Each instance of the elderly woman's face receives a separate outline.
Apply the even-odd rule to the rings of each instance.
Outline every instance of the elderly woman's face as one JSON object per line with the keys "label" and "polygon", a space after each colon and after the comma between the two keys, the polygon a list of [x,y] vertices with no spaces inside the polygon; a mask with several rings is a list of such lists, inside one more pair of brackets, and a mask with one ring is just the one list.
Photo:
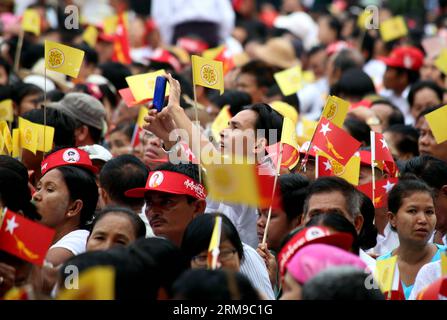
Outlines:
{"label": "elderly woman's face", "polygon": [[70,194],[62,174],[58,169],[53,169],[46,173],[37,184],[36,189],[36,193],[32,196],[38,212],[42,217],[41,223],[50,227],[56,228],[62,224],[66,218],[66,214],[70,205]]}

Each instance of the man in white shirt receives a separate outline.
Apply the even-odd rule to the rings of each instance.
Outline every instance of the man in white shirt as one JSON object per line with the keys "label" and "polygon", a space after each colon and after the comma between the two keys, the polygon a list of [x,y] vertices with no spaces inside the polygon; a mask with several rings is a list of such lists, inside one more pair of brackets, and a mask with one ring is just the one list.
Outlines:
{"label": "man in white shirt", "polygon": [[424,56],[423,52],[416,47],[406,46],[402,46],[394,49],[389,56],[380,58],[387,66],[383,79],[383,84],[385,88],[380,93],[380,95],[386,98],[400,109],[404,115],[406,124],[413,124],[414,120],[411,115],[407,98],[411,85],[419,79],[419,70],[423,64]]}

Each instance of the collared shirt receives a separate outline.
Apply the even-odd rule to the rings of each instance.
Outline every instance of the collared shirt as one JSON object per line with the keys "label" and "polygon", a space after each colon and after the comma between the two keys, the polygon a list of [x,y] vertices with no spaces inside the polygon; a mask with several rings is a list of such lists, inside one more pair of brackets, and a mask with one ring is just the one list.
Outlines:
{"label": "collared shirt", "polygon": [[414,124],[414,120],[410,113],[410,107],[407,99],[410,90],[410,86],[408,86],[402,93],[401,95],[396,95],[394,91],[393,90],[385,89],[380,92],[380,95],[388,100],[400,109],[404,116],[405,120],[405,124],[409,125],[413,125]]}

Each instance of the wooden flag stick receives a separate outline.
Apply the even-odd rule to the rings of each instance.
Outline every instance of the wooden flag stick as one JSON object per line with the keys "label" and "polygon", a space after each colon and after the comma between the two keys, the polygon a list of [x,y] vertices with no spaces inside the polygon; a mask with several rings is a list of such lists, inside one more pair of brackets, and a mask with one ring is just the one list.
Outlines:
{"label": "wooden flag stick", "polygon": [[262,242],[263,246],[266,242],[271,216],[273,203],[277,184],[278,177],[280,173],[280,171],[282,160],[283,149],[283,145],[280,141],[280,151],[277,163],[277,171],[274,179],[274,183],[273,188],[271,200],[272,198],[272,200],[270,205],[265,228]]}
{"label": "wooden flag stick", "polygon": [[319,175],[319,155],[320,154],[316,153],[315,162],[315,179],[318,179]]}
{"label": "wooden flag stick", "polygon": [[[196,85],[194,81],[193,80],[194,104],[195,118],[195,122],[197,127],[198,133],[197,141],[198,145],[198,150],[196,150],[199,172],[199,183],[202,184],[201,162],[201,148],[200,144],[201,140],[200,123],[198,117],[198,107],[197,100]],[[194,136],[193,138],[192,136],[193,140],[192,146],[194,146]],[[194,130],[191,131],[194,133]]]}
{"label": "wooden flag stick", "polygon": [[371,155],[371,160],[372,180],[372,193],[373,203],[375,207],[375,186],[376,188],[375,179],[375,133],[374,131],[370,131],[370,135]]}
{"label": "wooden flag stick", "polygon": [[44,138],[43,145],[43,153],[42,160],[43,160],[45,156],[46,144],[46,125],[47,121],[46,112],[46,88],[47,74],[46,65],[44,68],[44,98],[43,103],[44,121],[44,135],[43,140]]}
{"label": "wooden flag stick", "polygon": [[14,67],[14,72],[17,73],[19,69],[21,53],[24,40],[24,32],[23,28],[20,32],[18,39],[18,41],[15,54]]}

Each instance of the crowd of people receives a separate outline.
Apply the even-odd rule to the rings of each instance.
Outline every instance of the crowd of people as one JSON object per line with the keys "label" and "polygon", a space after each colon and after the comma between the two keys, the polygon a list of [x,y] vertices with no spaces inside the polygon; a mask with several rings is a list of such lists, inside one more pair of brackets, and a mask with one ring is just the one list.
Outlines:
{"label": "crowd of people", "polygon": [[[390,300],[447,299],[447,209],[447,139],[441,140],[429,117],[436,112],[447,118],[447,1],[315,0],[91,0],[2,0],[0,10],[0,299],[109,299],[262,300]],[[162,70],[170,88],[162,110],[153,109],[151,101],[138,101],[131,105],[121,92],[129,87],[126,77]],[[350,159],[358,159],[358,166],[350,166],[327,139],[327,154],[319,152],[315,136],[337,130],[325,107],[331,97],[349,106],[338,127],[360,145]],[[84,55],[77,79],[46,69],[44,41],[49,40],[82,50]],[[193,83],[192,54],[222,62],[224,93]],[[253,158],[258,183],[248,181],[250,165],[241,174],[229,161],[226,177],[212,171],[202,150],[232,159]],[[38,13],[39,33],[24,32],[22,20],[26,9]],[[39,261],[36,247],[45,247],[43,232],[18,232],[25,224],[44,227],[52,238]],[[269,202],[257,205],[247,199],[267,185]],[[55,129],[50,149],[39,147],[48,134],[46,127]],[[396,27],[386,28],[385,21],[394,20],[404,24],[404,33]],[[281,73],[295,70],[299,78],[280,80]],[[23,130],[24,122],[41,126],[42,132]],[[391,155],[387,160],[376,158],[378,145]],[[79,27],[67,28],[67,18],[73,23],[73,15],[79,15]],[[297,156],[285,159],[286,140]],[[291,123],[293,135],[284,139],[286,128]],[[275,154],[270,147],[280,140],[280,151]],[[34,136],[37,150],[29,147]],[[236,189],[245,196],[232,196]],[[93,38],[86,30],[96,30]],[[73,282],[73,269],[79,277]],[[266,133],[275,131],[277,139]]]}

